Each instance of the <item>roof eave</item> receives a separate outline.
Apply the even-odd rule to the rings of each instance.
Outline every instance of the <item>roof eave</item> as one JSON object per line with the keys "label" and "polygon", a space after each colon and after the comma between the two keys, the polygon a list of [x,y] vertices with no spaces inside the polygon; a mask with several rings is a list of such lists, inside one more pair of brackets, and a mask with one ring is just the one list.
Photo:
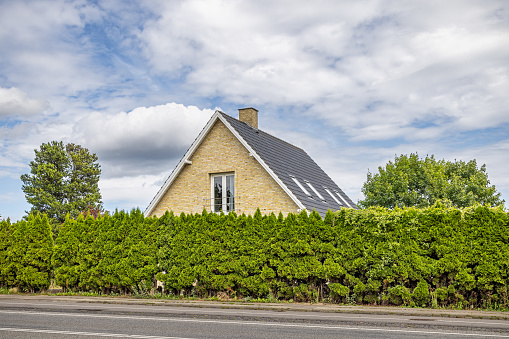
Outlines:
{"label": "roof eave", "polygon": [[189,160],[210,130],[214,124],[217,119],[221,117],[219,111],[215,111],[215,112],[209,120],[205,126],[184,155],[168,178],[152,200],[144,212],[144,216],[148,218],[152,212],[173,182],[183,169],[185,165],[189,164]]}
{"label": "roof eave", "polygon": [[301,210],[306,210],[305,206],[278,177],[255,151],[228,122],[222,115],[220,111],[216,111],[209,120],[198,136],[172,172],[144,212],[144,216],[146,217],[150,216],[154,209],[160,201],[168,189],[187,163],[188,163],[190,158],[194,153],[210,130],[218,118],[239,141],[270,175],[283,190]]}

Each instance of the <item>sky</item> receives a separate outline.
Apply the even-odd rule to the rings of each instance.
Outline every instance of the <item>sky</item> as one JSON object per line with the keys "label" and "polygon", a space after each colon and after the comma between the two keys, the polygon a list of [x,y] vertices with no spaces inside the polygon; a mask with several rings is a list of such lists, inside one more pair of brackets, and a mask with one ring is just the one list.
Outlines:
{"label": "sky", "polygon": [[364,198],[361,190],[369,171],[374,173],[397,155],[415,153],[452,161],[476,159],[479,166],[485,163],[490,180],[506,201],[509,197],[509,2],[489,0],[408,1],[374,0],[338,1],[268,1],[206,0],[172,1],[0,0],[0,216],[18,221],[30,208],[22,192],[20,176],[30,171],[29,164],[40,145],[54,140],[79,144],[98,156],[102,171],[99,184],[106,210],[139,208],[144,210],[216,109],[238,118],[238,108],[253,107],[259,110],[259,128],[304,149],[355,202]]}

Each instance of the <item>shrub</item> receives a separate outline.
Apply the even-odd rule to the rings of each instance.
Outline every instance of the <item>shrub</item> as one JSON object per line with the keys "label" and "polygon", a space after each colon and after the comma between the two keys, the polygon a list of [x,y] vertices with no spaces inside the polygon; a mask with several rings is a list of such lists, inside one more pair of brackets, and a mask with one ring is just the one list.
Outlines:
{"label": "shrub", "polygon": [[389,302],[394,305],[400,306],[401,305],[406,305],[406,306],[410,305],[410,304],[412,300],[412,295],[409,290],[405,287],[401,285],[397,285],[388,289]]}
{"label": "shrub", "polygon": [[412,294],[412,298],[416,305],[419,306],[425,307],[429,301],[430,297],[429,286],[425,281],[420,281],[417,285]]}
{"label": "shrub", "polygon": [[344,301],[348,296],[350,292],[350,288],[339,283],[330,283],[328,286],[330,291],[330,295],[333,301],[336,302]]}

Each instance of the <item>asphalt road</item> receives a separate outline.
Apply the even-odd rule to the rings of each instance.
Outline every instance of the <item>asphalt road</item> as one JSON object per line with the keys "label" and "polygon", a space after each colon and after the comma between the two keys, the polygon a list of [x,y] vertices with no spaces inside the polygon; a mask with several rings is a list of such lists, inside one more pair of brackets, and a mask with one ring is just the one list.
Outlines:
{"label": "asphalt road", "polygon": [[333,306],[320,311],[305,312],[305,306],[297,311],[289,309],[282,305],[273,309],[257,309],[259,305],[233,305],[221,303],[195,303],[191,304],[161,303],[139,300],[133,302],[105,300],[98,298],[74,298],[10,296],[0,296],[0,338],[125,338],[328,338],[509,338],[509,320],[453,318],[411,314],[407,315],[362,313],[339,313]]}

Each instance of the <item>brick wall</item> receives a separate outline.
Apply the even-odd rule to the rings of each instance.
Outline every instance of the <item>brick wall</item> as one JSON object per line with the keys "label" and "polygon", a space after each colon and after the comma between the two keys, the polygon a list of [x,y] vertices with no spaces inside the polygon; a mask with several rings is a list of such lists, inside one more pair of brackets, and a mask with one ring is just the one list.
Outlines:
{"label": "brick wall", "polygon": [[219,119],[214,125],[190,159],[193,163],[185,166],[153,210],[152,215],[161,216],[165,211],[170,210],[177,214],[184,213],[201,213],[204,207],[210,212],[211,184],[211,174],[234,172],[235,178],[236,213],[254,214],[258,206],[264,215],[273,212],[277,214],[281,211],[285,215],[290,212],[297,213],[298,207],[274,180],[250,154]]}

